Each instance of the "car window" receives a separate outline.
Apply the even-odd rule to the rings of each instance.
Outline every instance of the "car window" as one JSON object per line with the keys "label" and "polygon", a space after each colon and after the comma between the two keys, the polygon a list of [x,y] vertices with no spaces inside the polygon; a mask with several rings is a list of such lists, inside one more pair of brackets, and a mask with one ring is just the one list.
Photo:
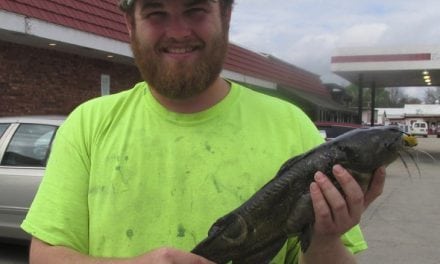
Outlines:
{"label": "car window", "polygon": [[0,124],[0,138],[9,126],[11,124],[7,123],[4,123]]}
{"label": "car window", "polygon": [[8,146],[1,162],[1,165],[16,166],[33,166],[42,167],[46,165],[47,158],[49,153],[52,140],[57,127],[56,126],[35,124],[21,124],[16,131],[11,140]]}

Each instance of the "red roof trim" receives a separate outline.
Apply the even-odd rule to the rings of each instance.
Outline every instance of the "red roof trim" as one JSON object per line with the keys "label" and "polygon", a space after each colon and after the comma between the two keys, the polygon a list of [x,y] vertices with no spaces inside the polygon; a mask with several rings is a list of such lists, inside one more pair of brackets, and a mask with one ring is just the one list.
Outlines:
{"label": "red roof trim", "polygon": [[404,61],[412,61],[431,60],[431,53],[416,53],[414,54],[398,54],[376,55],[364,55],[342,56],[335,56],[331,58],[331,63],[342,63],[365,62],[381,62]]}
{"label": "red roof trim", "polygon": [[329,92],[322,84],[318,76],[302,69],[271,56],[265,56],[240,47],[230,43],[227,57],[225,61],[225,68],[242,74],[249,75],[275,82],[282,86],[286,86],[321,95],[329,96]]}

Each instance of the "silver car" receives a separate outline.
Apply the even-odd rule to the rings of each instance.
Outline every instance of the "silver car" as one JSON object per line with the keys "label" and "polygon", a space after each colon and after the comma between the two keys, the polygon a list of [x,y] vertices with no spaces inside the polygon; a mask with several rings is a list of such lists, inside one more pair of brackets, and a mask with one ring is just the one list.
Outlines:
{"label": "silver car", "polygon": [[20,225],[24,218],[34,197],[44,172],[51,145],[55,134],[58,128],[66,118],[63,116],[30,116],[26,117],[0,117],[0,239],[28,240],[30,238],[25,232],[20,229]]}

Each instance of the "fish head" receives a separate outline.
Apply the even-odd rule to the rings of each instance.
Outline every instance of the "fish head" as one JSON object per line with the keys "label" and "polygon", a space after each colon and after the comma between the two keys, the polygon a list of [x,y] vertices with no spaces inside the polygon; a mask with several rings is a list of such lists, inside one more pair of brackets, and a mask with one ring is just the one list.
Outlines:
{"label": "fish head", "polygon": [[398,157],[400,152],[406,148],[415,145],[405,138],[407,137],[397,126],[380,126],[382,127],[365,128],[361,128],[353,130],[335,139],[338,150],[342,157],[339,163],[345,167],[352,170],[368,172],[381,166],[390,164]]}

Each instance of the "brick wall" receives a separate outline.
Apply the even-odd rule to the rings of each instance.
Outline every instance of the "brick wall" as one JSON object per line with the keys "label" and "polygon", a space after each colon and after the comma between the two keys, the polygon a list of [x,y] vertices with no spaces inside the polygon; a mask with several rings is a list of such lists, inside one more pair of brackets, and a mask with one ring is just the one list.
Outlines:
{"label": "brick wall", "polygon": [[88,58],[47,49],[42,49],[0,41],[0,116],[54,114],[60,114],[65,115],[69,113],[79,104],[91,98],[101,96],[101,74],[106,74],[110,76],[111,80],[110,84],[111,88],[110,92],[114,93],[131,87],[141,79],[136,67],[114,63],[102,60]]}

